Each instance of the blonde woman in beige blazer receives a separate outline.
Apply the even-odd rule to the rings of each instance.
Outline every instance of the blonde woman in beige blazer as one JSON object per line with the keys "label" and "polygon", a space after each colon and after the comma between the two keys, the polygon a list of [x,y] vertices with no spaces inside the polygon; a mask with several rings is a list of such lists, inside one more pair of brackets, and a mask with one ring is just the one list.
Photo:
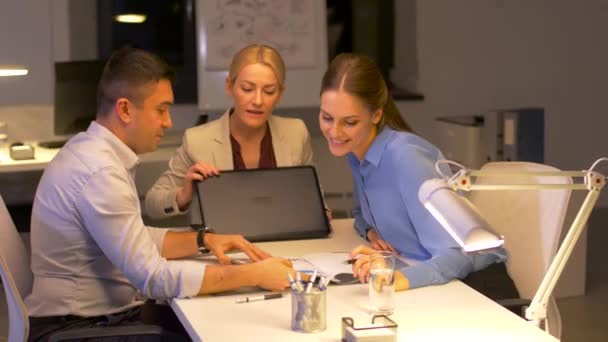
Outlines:
{"label": "blonde woman in beige blazer", "polygon": [[[147,193],[145,203],[147,214],[153,218],[160,218],[187,213],[193,198],[193,181],[202,181],[207,177],[218,174],[220,170],[230,170],[242,168],[275,167],[306,165],[314,164],[309,132],[302,120],[271,115],[282,94],[285,71],[284,64],[278,52],[272,48],[262,45],[251,45],[241,50],[234,56],[225,85],[227,94],[234,98],[234,107],[228,110],[217,120],[186,130],[181,145],[169,162],[169,167]],[[238,168],[233,162],[238,159]],[[232,146],[237,146],[236,152]]]}

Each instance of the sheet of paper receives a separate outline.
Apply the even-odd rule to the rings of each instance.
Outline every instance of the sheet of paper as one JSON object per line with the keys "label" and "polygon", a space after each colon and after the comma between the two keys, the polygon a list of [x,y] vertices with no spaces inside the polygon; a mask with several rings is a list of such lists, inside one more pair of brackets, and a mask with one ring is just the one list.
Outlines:
{"label": "sheet of paper", "polygon": [[352,273],[352,265],[346,263],[349,257],[349,252],[326,252],[324,253],[315,253],[304,255],[301,258],[316,268],[320,272],[327,276],[333,277],[335,275],[339,273]]}
{"label": "sheet of paper", "polygon": [[[315,270],[323,275],[332,277],[337,274],[342,273],[352,273],[352,265],[345,262],[349,259],[349,252],[322,252],[307,254],[300,257],[283,257],[291,261],[296,272],[311,273]],[[233,259],[233,264],[242,264],[251,262],[245,253],[239,252],[227,254]],[[402,256],[398,256],[396,266],[396,270],[405,266],[416,264],[416,261]],[[212,255],[198,257],[203,260],[207,260],[211,263],[216,263],[217,259]]]}
{"label": "sheet of paper", "polygon": [[319,272],[321,271],[320,269],[306,259],[302,257],[287,257],[287,259],[291,261],[294,269],[298,272],[307,273],[311,273],[316,270]]}

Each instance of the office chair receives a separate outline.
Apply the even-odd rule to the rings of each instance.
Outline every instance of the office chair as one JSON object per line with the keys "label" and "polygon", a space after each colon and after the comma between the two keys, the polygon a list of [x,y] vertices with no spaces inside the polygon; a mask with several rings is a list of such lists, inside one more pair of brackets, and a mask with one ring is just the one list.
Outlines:
{"label": "office chair", "polygon": [[[522,298],[529,300],[533,298],[557,250],[570,196],[570,190],[561,189],[555,190],[519,190],[475,191],[469,192],[469,198],[477,207],[492,226],[505,237],[505,247],[509,256],[507,269]],[[481,170],[486,171],[506,170],[511,171],[559,171],[551,166],[528,162],[491,162],[484,165]],[[535,183],[549,183],[570,184],[573,180],[569,177],[517,176],[508,177],[509,184]],[[554,298],[551,297],[547,310],[547,318],[548,332],[559,339],[561,335],[561,318]],[[477,178],[476,184],[494,184],[501,181],[505,182],[505,177],[487,176]],[[522,303],[514,300],[505,302],[505,306]]]}
{"label": "office chair", "polygon": [[[23,300],[31,291],[33,277],[29,263],[29,254],[13,222],[1,196],[0,197],[0,276],[8,305],[9,327],[8,340],[12,342],[27,341],[29,334],[29,318],[26,306],[24,305]],[[164,331],[161,327],[152,325],[134,325],[136,326],[101,327],[77,329],[56,333],[50,336],[50,341],[64,341],[76,339],[99,337],[109,337],[135,335],[148,335],[157,336],[159,340]]]}

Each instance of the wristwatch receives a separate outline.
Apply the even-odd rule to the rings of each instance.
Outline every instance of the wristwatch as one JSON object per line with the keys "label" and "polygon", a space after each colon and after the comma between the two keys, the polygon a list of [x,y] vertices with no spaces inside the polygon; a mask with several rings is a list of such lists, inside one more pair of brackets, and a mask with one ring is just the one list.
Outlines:
{"label": "wristwatch", "polygon": [[207,254],[211,252],[205,245],[204,242],[204,237],[206,233],[216,233],[213,229],[206,227],[202,228],[200,228],[197,233],[197,247],[200,253],[203,254]]}

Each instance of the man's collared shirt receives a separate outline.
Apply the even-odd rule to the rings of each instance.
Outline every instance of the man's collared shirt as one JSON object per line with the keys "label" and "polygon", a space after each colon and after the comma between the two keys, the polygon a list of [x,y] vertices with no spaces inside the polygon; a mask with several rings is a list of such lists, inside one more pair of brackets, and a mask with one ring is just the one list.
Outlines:
{"label": "man's collared shirt", "polygon": [[139,199],[135,185],[135,168],[138,163],[137,155],[105,127],[93,122],[86,132],[79,133],[62,148],[46,169],[39,184],[33,208],[31,226],[32,270],[34,274],[33,292],[24,300],[30,315],[35,317],[63,315],[96,316],[118,312],[140,304],[137,291],[149,298],[162,299],[193,296],[198,293],[204,274],[204,265],[193,261],[168,261],[160,255],[164,237],[168,230],[144,226],[142,219]]}

